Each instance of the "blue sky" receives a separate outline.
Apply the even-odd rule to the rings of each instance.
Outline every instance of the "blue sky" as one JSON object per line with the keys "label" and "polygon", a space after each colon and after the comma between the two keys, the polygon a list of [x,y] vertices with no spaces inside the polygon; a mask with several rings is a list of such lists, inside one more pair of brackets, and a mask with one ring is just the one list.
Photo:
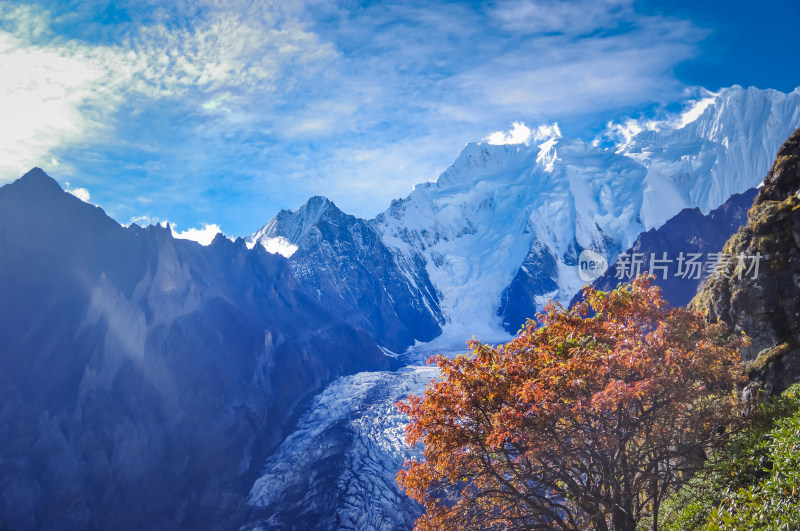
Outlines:
{"label": "blue sky", "polygon": [[296,208],[312,195],[326,195],[347,212],[368,218],[385,209],[392,198],[407,196],[415,183],[433,180],[453,161],[466,142],[481,141],[520,122],[532,125],[558,122],[564,135],[591,139],[612,120],[678,111],[684,102],[731,84],[792,91],[800,82],[793,42],[800,16],[800,2],[576,0],[500,0],[492,2],[358,2],[321,0],[256,2],[230,0],[0,2],[0,182],[9,182],[34,166],[40,166],[67,187],[100,206],[121,223],[171,221],[181,231],[213,224],[232,236],[251,234],[282,208]]}

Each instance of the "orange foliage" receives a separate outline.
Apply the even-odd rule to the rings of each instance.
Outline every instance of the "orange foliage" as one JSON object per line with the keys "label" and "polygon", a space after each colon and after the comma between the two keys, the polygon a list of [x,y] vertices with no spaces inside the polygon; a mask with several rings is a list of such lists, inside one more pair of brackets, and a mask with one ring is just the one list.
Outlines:
{"label": "orange foliage", "polygon": [[417,530],[466,529],[562,529],[633,530],[642,516],[657,515],[660,502],[703,462],[707,449],[724,441],[736,416],[735,386],[745,380],[738,354],[747,339],[728,334],[723,325],[709,325],[696,313],[668,306],[646,276],[607,294],[586,287],[583,303],[570,310],[551,303],[510,342],[497,348],[471,341],[472,354],[453,358],[432,357],[441,369],[441,381],[433,382],[422,396],[412,396],[397,405],[411,420],[406,432],[409,444],[424,444],[424,460],[407,462],[397,479],[410,496],[425,504],[426,514],[417,521]]}

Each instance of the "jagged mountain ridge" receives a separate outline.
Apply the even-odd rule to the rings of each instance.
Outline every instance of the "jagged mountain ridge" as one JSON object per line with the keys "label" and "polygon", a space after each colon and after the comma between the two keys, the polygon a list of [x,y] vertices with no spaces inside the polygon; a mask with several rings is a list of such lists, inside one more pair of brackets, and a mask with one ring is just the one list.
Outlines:
{"label": "jagged mountain ridge", "polygon": [[283,210],[249,240],[270,249],[277,245],[290,246],[290,263],[295,276],[321,300],[326,298],[341,299],[346,310],[343,315],[348,322],[367,331],[383,346],[394,352],[402,352],[416,341],[429,341],[439,334],[443,320],[437,294],[430,282],[421,259],[415,256],[405,259],[384,244],[373,222],[363,220],[344,213],[326,198],[315,196],[295,212]]}
{"label": "jagged mountain ridge", "polygon": [[[337,380],[318,395],[294,432],[267,461],[262,474],[251,490],[252,513],[245,529],[356,529],[360,530],[411,529],[422,508],[406,496],[393,479],[405,459],[422,457],[420,448],[409,448],[401,435],[408,421],[391,404],[411,394],[423,394],[430,379],[438,377],[437,368],[412,364],[397,372],[362,373]],[[753,188],[741,194],[735,194],[718,208],[704,215],[698,208],[684,209],[659,228],[642,233],[628,252],[661,253],[719,252],[728,238],[745,222],[757,190]],[[678,279],[671,277],[664,281],[656,280],[667,300],[676,305],[685,305],[696,293],[704,279]],[[598,278],[593,284],[600,289],[613,289],[621,281],[614,278],[613,265],[605,275]],[[417,363],[426,357],[424,353],[416,353]]]}
{"label": "jagged mountain ridge", "polygon": [[[399,344],[409,345],[411,339],[428,340],[441,323],[442,334],[435,343],[445,349],[461,344],[472,335],[488,341],[504,341],[551,298],[567,303],[583,284],[576,267],[581,250],[594,249],[613,263],[620,252],[630,247],[641,232],[658,227],[685,208],[698,208],[704,213],[719,206],[731,195],[758,185],[782,142],[800,122],[800,90],[788,93],[735,86],[721,91],[694,119],[660,124],[659,129],[641,132],[616,149],[602,148],[585,141],[562,138],[557,126],[540,126],[523,145],[468,144],[454,163],[436,182],[419,184],[408,197],[394,201],[388,209],[369,222],[349,217],[349,227],[367,226],[377,232],[386,265],[394,276],[378,275],[370,279],[375,293],[390,292],[396,283],[425,303],[414,308],[414,319],[432,324],[421,335],[407,334]],[[317,212],[307,206],[295,213],[281,213],[252,238],[264,242],[279,236],[300,249],[290,258],[303,283],[316,288],[327,283],[337,293],[347,293],[353,269],[369,270],[369,250],[352,253],[348,245],[340,246],[334,231],[313,229],[320,222],[308,213]],[[405,304],[396,299],[384,298],[395,314]]]}
{"label": "jagged mountain ridge", "polygon": [[[582,247],[605,251],[611,261],[639,237],[641,248],[684,240],[709,253],[735,229],[752,199],[752,191],[728,200],[725,190],[740,192],[757,185],[769,166],[760,152],[779,148],[781,132],[798,120],[798,91],[788,95],[735,87],[724,93],[697,118],[707,121],[692,134],[714,133],[714,137],[683,142],[678,151],[655,147],[653,138],[665,143],[664,137],[649,132],[614,153],[577,142],[539,134],[529,146],[468,146],[454,166],[435,183],[422,184],[406,199],[393,202],[390,208],[374,220],[388,247],[395,249],[396,255],[422,257],[432,283],[438,289],[451,334],[447,342],[432,342],[425,347],[431,352],[441,352],[444,344],[461,343],[475,330],[497,333],[496,313],[506,319],[506,329],[513,329],[511,307],[519,319],[531,316],[549,297],[571,297],[581,284],[575,265]],[[317,515],[320,528],[356,522],[359,529],[382,529],[388,526],[382,518],[393,511],[397,518],[387,527],[406,530],[419,507],[386,479],[395,476],[397,464],[415,450],[394,444],[406,421],[383,410],[385,396],[424,392],[425,383],[417,378],[399,379],[394,374],[362,374],[333,383],[315,402],[296,432],[279,447],[250,493],[254,512],[247,528],[303,529],[304,519]],[[731,113],[736,103],[747,106],[749,98],[768,102],[752,129],[759,138],[747,163],[749,170],[730,174],[735,183],[709,186],[718,195],[701,199],[692,191],[698,189],[702,172],[717,179],[725,179],[721,161],[732,142],[720,133],[747,130],[735,120],[743,113]],[[453,328],[453,310],[461,293],[481,288],[480,265],[490,262],[511,283],[494,282],[481,293],[497,297],[498,304],[484,303],[478,312],[461,314],[476,317],[470,332]],[[324,472],[312,478],[303,473],[288,473],[285,464],[309,453],[308,448],[323,448]],[[536,192],[527,196],[541,201],[537,218],[534,207],[515,200],[512,194],[538,177]],[[340,410],[330,419],[319,413],[329,410],[332,400],[354,404],[351,410]],[[363,480],[350,484],[364,462],[370,463]],[[669,234],[655,230],[642,234],[644,227],[653,229],[665,220]],[[479,318],[488,316],[495,326],[481,328]],[[523,245],[508,247],[514,236],[522,234]],[[684,285],[672,295],[675,301],[686,297]],[[381,519],[365,518],[377,505]],[[742,150],[748,141],[740,136],[733,144]],[[732,123],[709,127],[709,123],[726,121],[730,113]],[[663,175],[669,167],[675,169],[674,180]],[[420,221],[409,228],[403,224],[408,219]],[[499,222],[493,214],[499,211],[506,213]],[[382,392],[375,394],[374,381],[379,383]],[[397,504],[384,511],[388,499]],[[511,207],[507,214],[503,209],[503,200]],[[411,366],[406,369],[413,372],[424,368]],[[727,200],[717,211],[707,212]],[[567,221],[560,233],[558,224]],[[623,188],[618,195],[615,184]]]}
{"label": "jagged mountain ridge", "polygon": [[320,303],[297,284],[285,259],[219,236],[207,247],[185,240],[174,240],[167,227],[121,227],[101,210],[68,194],[37,168],[19,180],[0,189],[0,345],[0,524],[15,529],[60,528],[168,529],[229,527],[235,523],[254,475],[269,452],[279,442],[300,402],[338,375],[390,367],[389,361],[368,335],[349,326],[336,316],[337,301]]}

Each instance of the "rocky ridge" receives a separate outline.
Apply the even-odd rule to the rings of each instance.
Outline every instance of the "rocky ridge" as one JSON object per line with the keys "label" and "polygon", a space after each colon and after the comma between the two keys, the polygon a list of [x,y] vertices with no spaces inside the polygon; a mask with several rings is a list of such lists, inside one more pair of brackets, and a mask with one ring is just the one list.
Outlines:
{"label": "rocky ridge", "polygon": [[749,214],[747,222],[725,245],[723,251],[733,258],[724,271],[710,279],[692,301],[692,306],[706,314],[709,320],[726,322],[736,333],[746,333],[751,339],[751,343],[744,353],[743,358],[750,368],[751,378],[759,384],[767,395],[781,392],[793,383],[800,381],[800,128],[782,145]]}

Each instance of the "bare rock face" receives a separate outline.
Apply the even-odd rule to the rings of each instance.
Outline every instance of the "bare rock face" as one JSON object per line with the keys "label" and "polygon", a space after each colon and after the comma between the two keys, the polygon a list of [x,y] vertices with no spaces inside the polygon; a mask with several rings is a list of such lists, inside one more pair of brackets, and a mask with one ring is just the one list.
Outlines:
{"label": "bare rock face", "polygon": [[744,354],[744,361],[748,362],[752,379],[761,385],[766,394],[778,393],[800,379],[800,130],[798,128],[781,148],[748,215],[748,221],[726,244],[723,250],[731,259],[726,268],[707,282],[691,303],[692,307],[705,313],[710,321],[725,321],[736,333],[745,332],[753,341]]}

